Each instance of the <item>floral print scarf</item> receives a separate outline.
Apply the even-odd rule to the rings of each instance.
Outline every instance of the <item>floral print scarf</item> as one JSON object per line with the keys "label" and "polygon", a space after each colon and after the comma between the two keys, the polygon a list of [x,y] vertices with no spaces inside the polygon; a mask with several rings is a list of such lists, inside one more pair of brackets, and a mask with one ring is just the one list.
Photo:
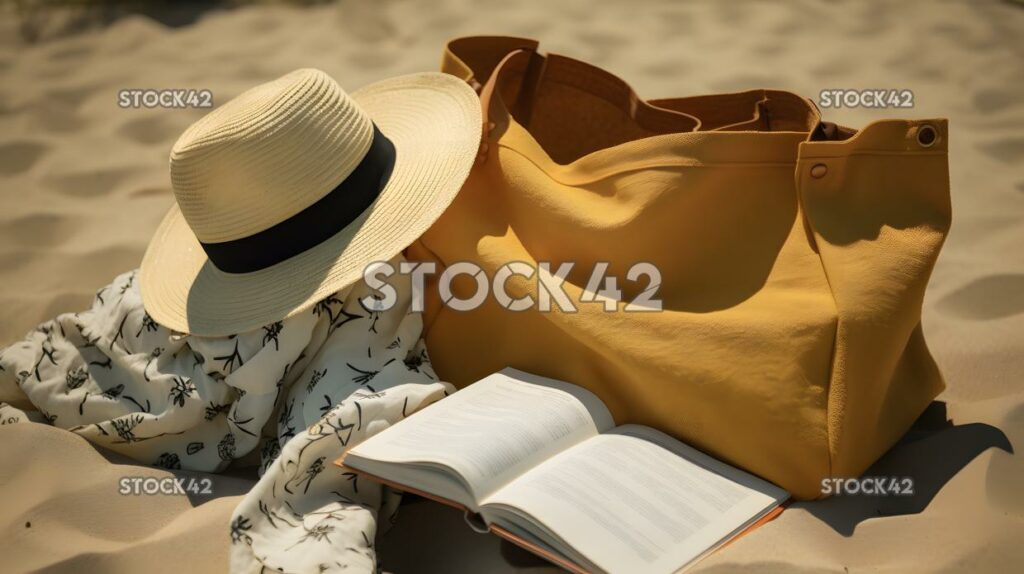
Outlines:
{"label": "floral print scarf", "polygon": [[437,381],[421,338],[421,315],[410,312],[412,289],[406,276],[397,276],[389,283],[396,289],[397,303],[386,311],[373,310],[371,290],[362,282],[321,301],[311,310],[249,332],[223,337],[200,337],[174,332],[156,323],[144,310],[133,270],[97,292],[91,310],[60,316],[37,327],[20,342],[0,351],[0,397],[21,396],[20,408],[0,401],[0,424],[34,421],[45,422],[81,435],[96,444],[148,464],[171,469],[219,472],[238,459],[259,456],[261,478],[234,512],[230,529],[232,571],[242,572],[268,570],[292,572],[375,571],[377,563],[374,545],[379,517],[386,526],[397,509],[400,494],[336,467],[333,462],[349,447],[450,393],[452,386]]}

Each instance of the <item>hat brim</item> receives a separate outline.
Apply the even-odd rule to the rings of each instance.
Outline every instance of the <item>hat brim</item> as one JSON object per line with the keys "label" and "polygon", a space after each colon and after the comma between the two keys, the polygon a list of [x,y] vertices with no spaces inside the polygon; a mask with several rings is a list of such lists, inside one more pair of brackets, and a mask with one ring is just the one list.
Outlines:
{"label": "hat brim", "polygon": [[148,247],[140,269],[140,287],[145,308],[156,322],[181,332],[205,336],[222,336],[252,330],[307,310],[322,299],[361,280],[366,265],[393,258],[425,232],[438,219],[459,192],[476,158],[481,134],[480,104],[477,95],[466,83],[445,73],[420,73],[380,81],[350,95],[396,147],[395,165],[389,181],[371,206],[355,220],[325,242],[273,266],[250,273],[236,274],[220,271],[210,261],[176,205],[165,216]]}

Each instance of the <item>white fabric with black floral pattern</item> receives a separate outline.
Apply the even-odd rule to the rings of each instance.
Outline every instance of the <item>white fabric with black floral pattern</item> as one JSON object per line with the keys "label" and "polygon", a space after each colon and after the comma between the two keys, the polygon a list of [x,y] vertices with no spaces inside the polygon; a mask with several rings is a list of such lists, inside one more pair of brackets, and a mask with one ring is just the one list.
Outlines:
{"label": "white fabric with black floral pattern", "polygon": [[21,391],[35,410],[0,403],[0,423],[46,422],[76,433],[97,444],[144,463],[166,468],[216,472],[257,450],[261,457],[260,479],[234,512],[230,529],[232,571],[245,572],[267,570],[291,572],[373,571],[378,567],[374,547],[379,518],[387,526],[397,509],[400,494],[346,472],[332,464],[346,449],[452,391],[452,386],[437,381],[421,339],[422,317],[410,312],[411,288],[406,276],[394,276],[390,284],[396,289],[397,303],[387,311],[374,311],[362,302],[375,294],[363,282],[323,300],[311,310],[250,332],[215,339],[173,332],[154,322],[144,310],[134,271],[121,275],[97,293],[90,311],[62,315],[39,326],[21,341],[0,352],[0,397]]}

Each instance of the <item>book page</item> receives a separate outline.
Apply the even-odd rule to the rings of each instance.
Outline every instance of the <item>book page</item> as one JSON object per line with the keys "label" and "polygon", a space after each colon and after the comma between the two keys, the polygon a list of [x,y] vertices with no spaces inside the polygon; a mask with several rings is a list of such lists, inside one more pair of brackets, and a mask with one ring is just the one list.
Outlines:
{"label": "book page", "polygon": [[508,369],[479,381],[414,414],[353,448],[345,463],[359,469],[358,458],[397,463],[434,462],[456,471],[467,484],[474,499],[478,500],[523,472],[562,451],[613,426],[613,421],[606,407],[592,393],[574,385]]}
{"label": "book page", "polygon": [[[675,572],[787,498],[786,491],[705,455],[651,428],[628,425],[585,441],[529,471],[484,501],[485,509],[507,507],[521,509],[544,532],[557,537],[559,545],[570,549],[565,554],[583,556],[588,563],[606,572]],[[510,516],[505,511],[494,515]]]}

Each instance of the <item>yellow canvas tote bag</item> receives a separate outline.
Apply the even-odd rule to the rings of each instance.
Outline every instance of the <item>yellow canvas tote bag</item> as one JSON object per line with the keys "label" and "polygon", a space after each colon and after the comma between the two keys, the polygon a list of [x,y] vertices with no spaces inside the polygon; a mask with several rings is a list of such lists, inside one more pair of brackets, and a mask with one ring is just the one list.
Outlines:
{"label": "yellow canvas tote bag", "polygon": [[[481,91],[485,131],[477,164],[448,212],[407,252],[412,261],[435,263],[436,273],[427,276],[425,325],[428,346],[437,374],[461,387],[507,366],[583,385],[607,402],[617,422],[654,426],[710,454],[773,481],[804,500],[821,496],[823,478],[857,476],[894,443],[944,386],[921,333],[920,314],[926,284],[950,223],[946,120],[880,120],[858,131],[823,123],[811,102],[792,94],[770,90],[645,102],[613,74],[567,57],[539,54],[536,42],[524,39],[484,37],[454,40],[445,51],[442,70],[462,77]],[[457,310],[450,300],[470,300],[479,290],[481,277],[459,272],[445,297],[442,271],[467,262],[481,267],[486,285],[502,284],[506,299],[490,296],[470,310]],[[538,277],[554,278],[563,263],[573,262],[560,287],[576,308],[564,310]],[[508,309],[509,300],[523,301],[524,308]]]}

